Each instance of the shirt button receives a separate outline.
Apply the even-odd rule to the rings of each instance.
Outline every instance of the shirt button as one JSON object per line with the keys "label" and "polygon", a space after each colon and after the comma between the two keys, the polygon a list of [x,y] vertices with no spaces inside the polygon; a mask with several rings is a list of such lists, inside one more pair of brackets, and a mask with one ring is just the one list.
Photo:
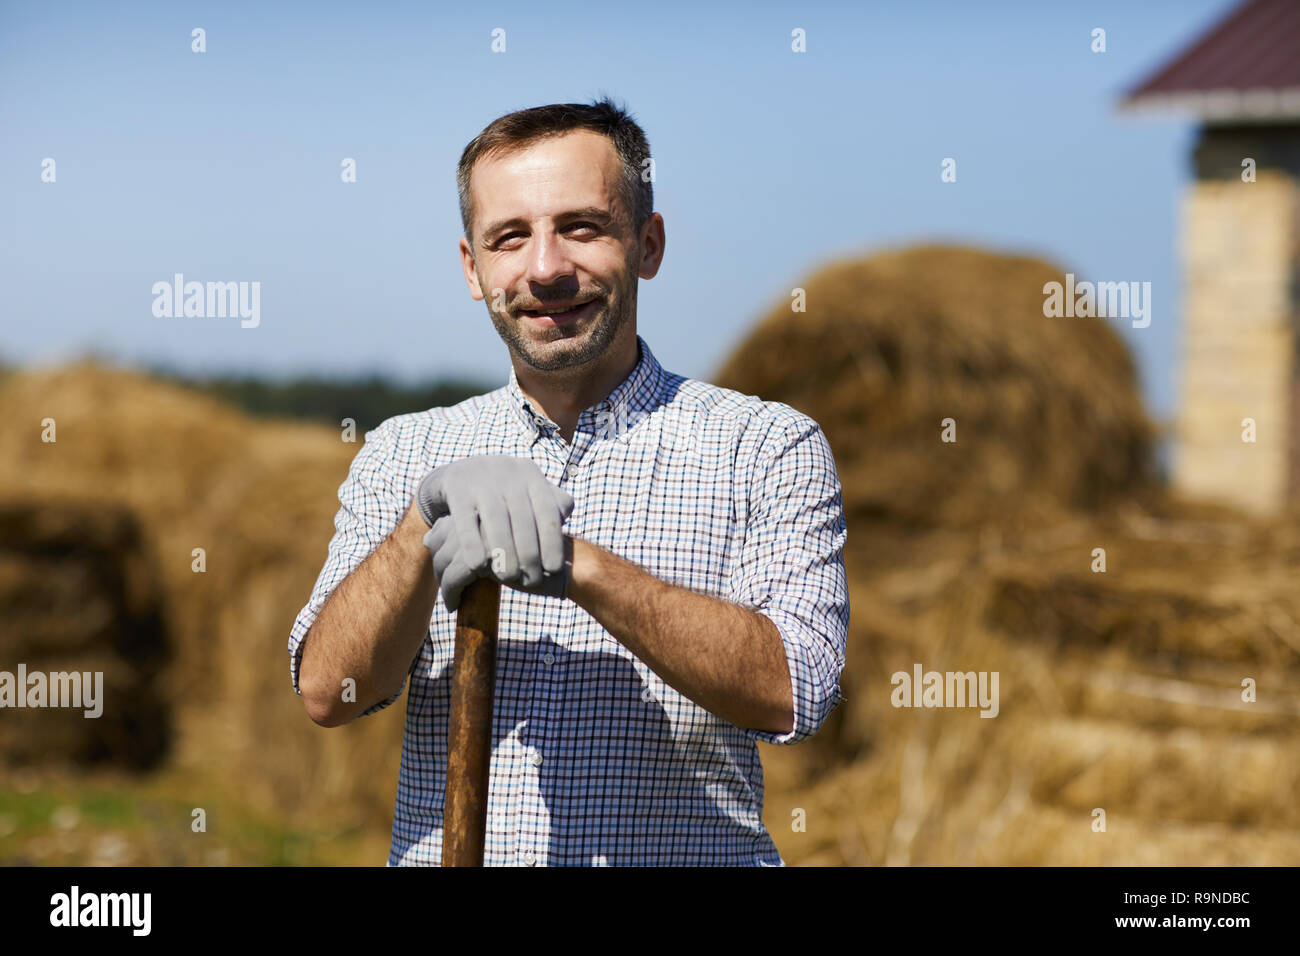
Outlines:
{"label": "shirt button", "polygon": [[542,658],[543,662],[547,665],[553,665],[555,658],[553,654],[548,651]]}
{"label": "shirt button", "polygon": [[535,854],[531,851],[527,851],[524,855],[524,860],[527,865],[531,866],[535,864],[536,860]]}
{"label": "shirt button", "polygon": [[538,752],[535,751],[529,755],[529,759],[530,763],[535,766],[540,766],[543,762],[543,756]]}
{"label": "shirt button", "polygon": [[642,692],[641,699],[645,702],[650,702],[654,700],[654,695],[653,690],[649,687],[645,687]]}
{"label": "shirt button", "polygon": [[566,465],[563,472],[563,480],[571,480],[576,474],[576,468],[570,465]]}

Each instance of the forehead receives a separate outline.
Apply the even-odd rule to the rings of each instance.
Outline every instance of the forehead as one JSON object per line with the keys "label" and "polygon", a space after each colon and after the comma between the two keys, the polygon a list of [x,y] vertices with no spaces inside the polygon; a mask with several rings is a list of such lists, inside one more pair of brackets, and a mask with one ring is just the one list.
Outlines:
{"label": "forehead", "polygon": [[617,197],[621,166],[614,144],[608,137],[588,130],[578,130],[536,141],[524,147],[492,154],[479,160],[472,170],[471,187],[476,214],[480,223],[489,223],[504,216],[556,214],[567,207],[594,205],[610,207]]}

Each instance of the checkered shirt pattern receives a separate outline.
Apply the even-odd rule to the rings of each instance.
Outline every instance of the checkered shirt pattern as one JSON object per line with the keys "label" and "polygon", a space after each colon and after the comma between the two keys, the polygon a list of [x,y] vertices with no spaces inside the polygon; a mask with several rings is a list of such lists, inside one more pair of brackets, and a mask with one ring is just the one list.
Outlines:
{"label": "checkered shirt pattern", "polygon": [[[828,441],[815,421],[790,407],[666,372],[639,335],[637,366],[606,400],[580,414],[571,443],[523,396],[513,369],[506,386],[454,406],[392,417],[368,433],[339,491],[340,502],[326,563],[289,636],[290,672],[296,693],[304,638],[331,593],[396,527],[429,469],[470,455],[501,454],[528,458],[576,500],[564,530],[625,558],[667,583],[739,604],[770,617],[781,633],[792,683],[795,727],[786,735],[737,727],[676,692],[574,602],[502,588],[485,856],[485,865],[785,865],[762,821],[764,780],[756,741],[789,745],[811,736],[839,702],[850,607],[842,552],[846,535],[839,480]],[[441,855],[449,696],[456,619],[438,596],[426,638],[411,669],[389,865],[438,865]],[[369,715],[393,703],[402,691],[363,712]]]}

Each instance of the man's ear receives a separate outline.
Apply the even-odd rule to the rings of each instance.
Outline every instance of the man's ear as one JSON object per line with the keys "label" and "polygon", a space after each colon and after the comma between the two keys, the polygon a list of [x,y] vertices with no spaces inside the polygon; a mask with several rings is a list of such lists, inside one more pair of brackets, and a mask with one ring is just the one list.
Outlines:
{"label": "man's ear", "polygon": [[653,279],[661,266],[666,244],[663,216],[657,212],[652,214],[643,227],[640,239],[642,254],[639,266],[639,279]]}
{"label": "man's ear", "polygon": [[478,279],[472,247],[467,239],[462,237],[459,242],[459,249],[462,261],[462,266],[466,281],[472,298],[476,300],[483,300],[485,296]]}

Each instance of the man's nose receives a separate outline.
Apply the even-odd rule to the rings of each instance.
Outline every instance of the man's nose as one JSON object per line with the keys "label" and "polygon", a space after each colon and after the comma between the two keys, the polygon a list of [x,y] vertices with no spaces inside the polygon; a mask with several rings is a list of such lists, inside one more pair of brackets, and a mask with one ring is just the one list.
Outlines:
{"label": "man's nose", "polygon": [[568,253],[568,249],[563,237],[553,230],[539,230],[535,235],[529,261],[528,280],[540,284],[550,284],[573,272],[573,263]]}

